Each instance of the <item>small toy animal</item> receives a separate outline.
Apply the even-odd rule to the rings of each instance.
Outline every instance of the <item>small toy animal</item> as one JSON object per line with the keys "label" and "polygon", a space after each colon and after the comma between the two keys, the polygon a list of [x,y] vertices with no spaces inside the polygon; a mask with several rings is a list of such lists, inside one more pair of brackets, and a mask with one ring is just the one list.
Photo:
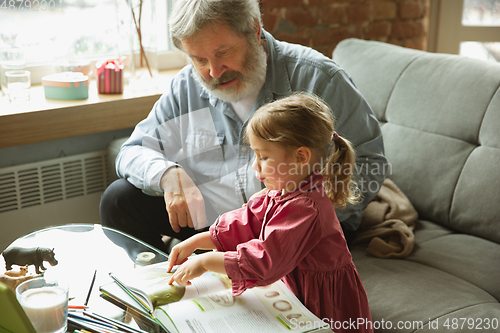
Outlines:
{"label": "small toy animal", "polygon": [[32,248],[27,248],[13,247],[5,250],[2,254],[4,257],[6,265],[6,270],[8,271],[12,269],[12,265],[14,264],[22,266],[27,265],[35,265],[35,270],[37,274],[41,274],[40,269],[45,270],[47,269],[43,266],[43,262],[46,261],[52,266],[58,265],[58,261],[55,258],[54,249],[44,248],[40,247]]}
{"label": "small toy animal", "polygon": [[5,272],[4,274],[7,276],[13,277],[17,277],[26,276],[26,275],[28,271],[28,265],[26,265],[20,267],[20,271],[16,271],[10,270]]}

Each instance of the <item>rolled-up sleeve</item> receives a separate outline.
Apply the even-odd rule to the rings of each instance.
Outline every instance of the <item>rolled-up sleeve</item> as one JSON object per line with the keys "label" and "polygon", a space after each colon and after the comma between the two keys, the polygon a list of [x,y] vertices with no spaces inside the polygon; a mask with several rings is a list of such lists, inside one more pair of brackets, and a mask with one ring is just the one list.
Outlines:
{"label": "rolled-up sleeve", "polygon": [[232,251],[236,251],[238,244],[247,242],[258,237],[262,226],[262,220],[259,218],[264,214],[254,214],[264,208],[262,204],[264,197],[260,197],[250,201],[246,206],[226,213],[220,216],[213,225],[209,228],[211,238],[215,245],[217,250],[221,252]]}
{"label": "rolled-up sleeve", "polygon": [[177,165],[173,160],[168,158],[165,149],[175,147],[178,151],[181,144],[179,141],[179,130],[174,124],[173,120],[179,113],[179,108],[174,96],[176,93],[174,88],[176,84],[174,79],[170,86],[170,90],[166,93],[156,102],[147,118],[137,124],[129,139],[122,146],[116,160],[116,171],[118,176],[126,179],[136,187],[151,195],[163,195],[163,191],[160,186],[160,180],[164,173],[170,168]]}
{"label": "rolled-up sleeve", "polygon": [[321,239],[320,228],[314,227],[318,220],[318,212],[311,200],[301,200],[287,202],[273,213],[264,227],[259,238],[250,240],[237,246],[235,251],[226,252],[224,256],[224,265],[227,273],[232,281],[233,295],[239,295],[245,290],[251,287],[269,285],[290,273]]}

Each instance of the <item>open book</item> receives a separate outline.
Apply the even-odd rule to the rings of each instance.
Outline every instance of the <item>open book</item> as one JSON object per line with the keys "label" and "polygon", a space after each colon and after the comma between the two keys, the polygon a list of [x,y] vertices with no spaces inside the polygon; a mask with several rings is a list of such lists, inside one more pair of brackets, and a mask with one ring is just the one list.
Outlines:
{"label": "open book", "polygon": [[231,290],[231,283],[227,276],[211,272],[206,273],[192,280],[192,284],[185,287],[167,284],[172,273],[166,273],[168,262],[164,262],[124,272],[115,272],[111,274],[116,282],[100,286],[100,291],[115,303],[119,303],[136,312],[151,318],[161,326],[166,332],[221,333],[232,332],[236,333],[245,332],[249,333],[296,332],[330,332],[329,325],[312,314],[281,281],[268,286],[249,289],[239,296],[233,297]]}

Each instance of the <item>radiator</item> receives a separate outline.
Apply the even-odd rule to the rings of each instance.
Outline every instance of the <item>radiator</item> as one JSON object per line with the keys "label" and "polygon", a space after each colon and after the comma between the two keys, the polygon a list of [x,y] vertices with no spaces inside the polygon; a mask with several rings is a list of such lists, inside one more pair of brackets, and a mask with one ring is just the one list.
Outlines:
{"label": "radiator", "polygon": [[99,223],[99,206],[100,196],[108,185],[107,150],[82,154],[10,167],[0,168],[0,252],[17,238],[31,232],[45,227],[69,223]]}

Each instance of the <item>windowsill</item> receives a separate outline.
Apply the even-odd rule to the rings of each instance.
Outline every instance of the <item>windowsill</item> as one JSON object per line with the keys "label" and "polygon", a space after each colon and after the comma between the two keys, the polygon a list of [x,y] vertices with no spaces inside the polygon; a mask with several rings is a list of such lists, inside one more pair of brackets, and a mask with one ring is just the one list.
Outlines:
{"label": "windowsill", "polygon": [[30,101],[10,104],[7,96],[0,96],[0,148],[84,135],[134,127],[140,121],[146,117],[155,103],[178,70],[178,69],[161,72],[154,82],[155,87],[139,91],[131,91],[130,87],[125,87],[123,94],[98,94],[95,80],[91,80],[89,86],[89,97],[84,100],[61,100],[45,99],[42,85],[32,86],[30,90]]}

